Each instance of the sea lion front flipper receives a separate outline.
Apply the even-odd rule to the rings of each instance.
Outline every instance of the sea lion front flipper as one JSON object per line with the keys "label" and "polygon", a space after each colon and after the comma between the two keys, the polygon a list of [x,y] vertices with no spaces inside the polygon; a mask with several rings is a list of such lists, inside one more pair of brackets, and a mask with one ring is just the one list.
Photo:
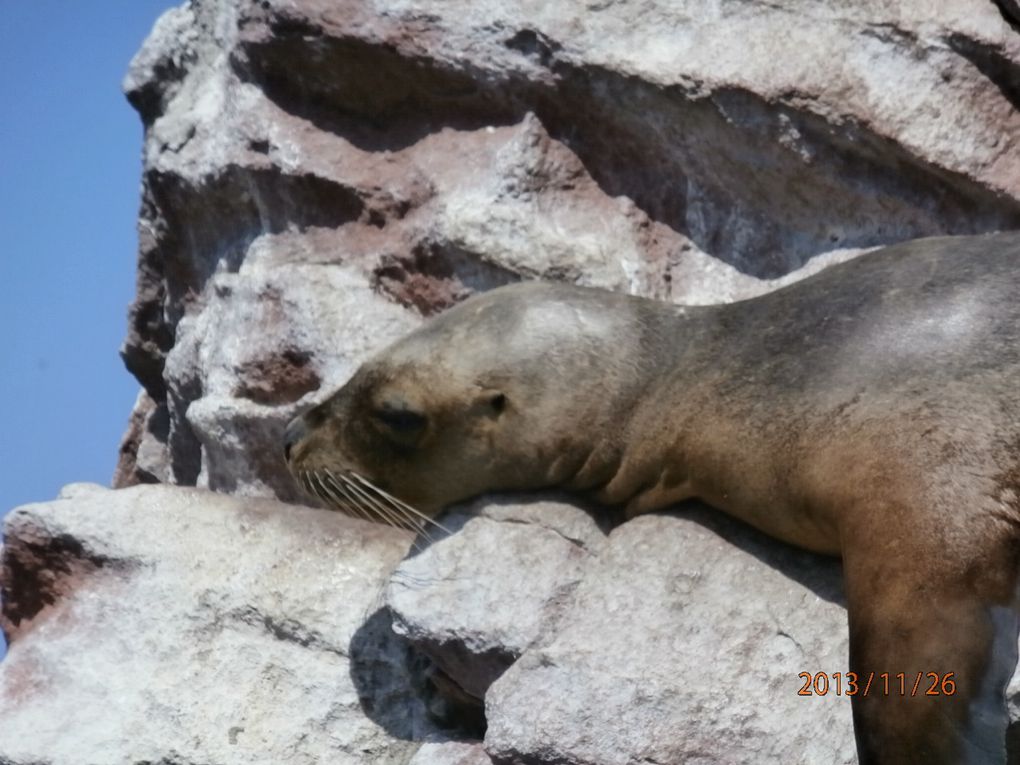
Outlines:
{"label": "sea lion front flipper", "polygon": [[880,763],[942,765],[973,763],[996,765],[1006,763],[1005,737],[1008,720],[1004,691],[1017,662],[1018,615],[1014,603],[1002,604],[1001,593],[987,577],[975,576],[973,566],[960,569],[951,564],[955,557],[937,551],[922,565],[902,558],[891,543],[882,555],[873,547],[864,554],[851,548],[844,556],[847,586],[850,635],[850,669],[857,675],[857,691],[851,700],[860,765]]}

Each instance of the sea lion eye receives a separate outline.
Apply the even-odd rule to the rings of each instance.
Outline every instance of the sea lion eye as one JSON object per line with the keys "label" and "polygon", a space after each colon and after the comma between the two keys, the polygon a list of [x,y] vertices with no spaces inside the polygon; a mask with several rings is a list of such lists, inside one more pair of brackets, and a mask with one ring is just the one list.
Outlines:
{"label": "sea lion eye", "polygon": [[372,416],[378,421],[396,433],[409,434],[419,431],[426,425],[427,420],[425,416],[417,412],[406,409],[392,409],[386,408],[373,411]]}
{"label": "sea lion eye", "polygon": [[490,400],[490,405],[495,413],[499,414],[504,411],[506,404],[506,398],[505,394],[500,393],[493,396]]}

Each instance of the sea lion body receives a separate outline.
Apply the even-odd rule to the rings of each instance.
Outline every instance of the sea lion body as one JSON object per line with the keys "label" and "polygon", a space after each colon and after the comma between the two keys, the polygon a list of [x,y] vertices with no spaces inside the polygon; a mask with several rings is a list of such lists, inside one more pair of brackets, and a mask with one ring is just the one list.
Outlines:
{"label": "sea lion body", "polygon": [[[449,310],[367,362],[339,392],[288,427],[289,465],[313,493],[359,500],[342,476],[358,475],[362,494],[372,485],[430,515],[452,502],[487,491],[562,487],[624,508],[629,518],[694,496],[791,544],[844,558],[851,639],[850,669],[863,678],[877,673],[953,676],[953,693],[936,696],[858,695],[852,700],[861,763],[1005,763],[1005,686],[1016,663],[1020,570],[1020,233],[918,240],[874,251],[762,297],[722,306],[685,307],[568,285],[531,283],[492,290]],[[326,474],[340,485],[335,492],[319,490]],[[402,517],[391,504],[386,521]]]}

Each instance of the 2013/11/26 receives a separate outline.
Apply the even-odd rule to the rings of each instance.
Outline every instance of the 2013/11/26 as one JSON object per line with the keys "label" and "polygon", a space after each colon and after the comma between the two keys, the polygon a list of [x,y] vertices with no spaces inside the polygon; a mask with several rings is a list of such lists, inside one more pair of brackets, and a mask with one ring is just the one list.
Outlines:
{"label": "2013/11/26", "polygon": [[941,674],[934,672],[919,672],[911,678],[912,684],[908,682],[907,673],[870,672],[864,677],[855,672],[814,673],[800,672],[797,676],[805,682],[796,694],[800,696],[825,696],[831,692],[835,695],[855,696],[859,694],[863,696],[875,693],[887,696],[894,695],[914,697],[918,695],[931,696],[952,696],[956,691],[955,672]]}

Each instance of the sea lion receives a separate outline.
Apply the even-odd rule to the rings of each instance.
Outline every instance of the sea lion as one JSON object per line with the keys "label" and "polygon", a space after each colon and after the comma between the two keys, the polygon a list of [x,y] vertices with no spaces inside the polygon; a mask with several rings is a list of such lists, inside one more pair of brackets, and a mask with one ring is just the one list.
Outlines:
{"label": "sea lion", "polygon": [[[696,497],[793,545],[843,557],[850,629],[850,667],[862,685],[852,703],[860,763],[1005,763],[1005,686],[1016,664],[1020,570],[1020,232],[917,240],[877,250],[764,296],[723,306],[685,307],[565,284],[523,283],[478,295],[445,312],[369,360],[334,396],[289,423],[285,448],[290,469],[309,490],[344,510],[415,527],[451,503],[488,491],[561,488],[622,507],[627,518]],[[882,673],[909,678],[905,695],[864,686],[864,680]],[[944,686],[927,696],[933,674]],[[919,675],[922,693],[910,693]]]}

